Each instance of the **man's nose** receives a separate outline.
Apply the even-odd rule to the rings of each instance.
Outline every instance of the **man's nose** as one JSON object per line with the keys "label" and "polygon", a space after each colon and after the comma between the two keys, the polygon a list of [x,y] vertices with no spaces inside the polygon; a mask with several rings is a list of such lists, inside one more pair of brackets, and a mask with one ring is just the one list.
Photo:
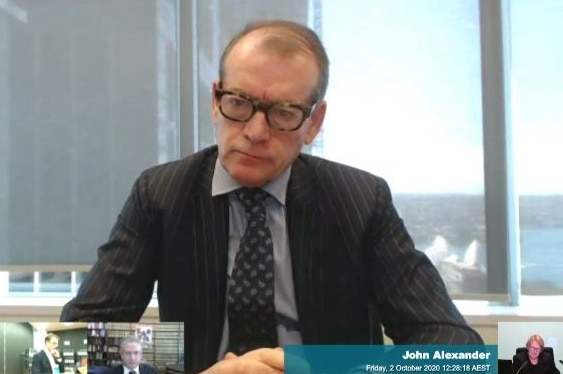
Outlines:
{"label": "man's nose", "polygon": [[266,114],[262,111],[257,111],[246,123],[244,130],[245,135],[249,138],[254,142],[258,142],[269,138],[270,134],[270,128],[267,121]]}

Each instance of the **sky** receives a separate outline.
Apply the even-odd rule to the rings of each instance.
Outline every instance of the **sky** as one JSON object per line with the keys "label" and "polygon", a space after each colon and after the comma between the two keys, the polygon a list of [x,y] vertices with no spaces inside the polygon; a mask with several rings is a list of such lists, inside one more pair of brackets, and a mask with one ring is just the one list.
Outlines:
{"label": "sky", "polygon": [[[331,79],[327,96],[328,108],[323,135],[323,156],[362,168],[386,178],[395,192],[443,193],[448,192],[483,194],[483,159],[479,15],[477,0],[425,1],[400,0],[392,1],[356,0],[349,2],[326,0],[322,2],[322,36],[331,60]],[[510,70],[512,90],[511,94],[512,142],[517,191],[523,194],[563,194],[563,170],[558,164],[563,158],[563,105],[563,48],[556,35],[563,35],[563,2],[554,0],[515,0],[511,3]]]}

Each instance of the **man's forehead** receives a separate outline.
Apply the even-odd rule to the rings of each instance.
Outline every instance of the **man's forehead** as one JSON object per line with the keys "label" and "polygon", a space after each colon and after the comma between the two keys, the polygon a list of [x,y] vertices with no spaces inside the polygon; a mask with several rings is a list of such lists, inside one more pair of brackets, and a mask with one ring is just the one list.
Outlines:
{"label": "man's forehead", "polygon": [[133,342],[129,342],[125,344],[124,348],[127,349],[136,349],[141,348],[141,344],[139,343]]}
{"label": "man's forehead", "polygon": [[227,55],[225,61],[229,61],[229,57],[234,56],[232,55],[253,57],[257,53],[267,53],[276,57],[286,59],[299,55],[315,60],[315,57],[309,46],[303,39],[298,36],[288,32],[275,29],[258,29],[247,34],[237,41]]}

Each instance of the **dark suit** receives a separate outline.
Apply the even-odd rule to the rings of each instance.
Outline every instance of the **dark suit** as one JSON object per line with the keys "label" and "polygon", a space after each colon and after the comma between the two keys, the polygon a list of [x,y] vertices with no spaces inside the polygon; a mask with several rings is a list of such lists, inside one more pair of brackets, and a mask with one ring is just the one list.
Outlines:
{"label": "dark suit", "polygon": [[545,374],[560,374],[560,371],[556,368],[553,355],[546,352],[542,352],[539,356],[537,365],[533,365],[529,362],[528,357],[527,351],[523,351],[513,356],[513,373],[526,374],[542,373]]}
{"label": "dark suit", "polygon": [[[44,350],[40,351],[33,356],[31,374],[51,374],[53,373],[51,365],[48,357]],[[64,373],[64,367],[62,361],[59,365],[59,371],[61,374]]]}
{"label": "dark suit", "polygon": [[[481,343],[481,339],[467,325],[447,295],[444,285],[435,268],[424,254],[414,250],[413,243],[391,202],[390,190],[384,180],[361,170],[302,154],[293,165],[287,191],[286,214],[298,314],[304,343],[329,344],[361,344],[382,342],[381,323],[385,326],[385,333],[397,343]],[[158,291],[160,318],[165,321],[185,321],[187,372],[203,368],[216,361],[224,320],[229,226],[228,195],[212,197],[210,192],[217,147],[211,147],[182,160],[151,168],[138,178],[107,243],[99,249],[99,260],[83,283],[77,297],[66,305],[61,320],[137,321],[150,300],[154,280],[158,280]]]}
{"label": "dark suit", "polygon": [[[139,366],[139,372],[136,374],[158,374],[158,371],[153,367],[147,364],[141,363]],[[117,366],[112,368],[109,372],[109,374],[122,374],[124,373],[123,369],[123,365],[119,365]]]}

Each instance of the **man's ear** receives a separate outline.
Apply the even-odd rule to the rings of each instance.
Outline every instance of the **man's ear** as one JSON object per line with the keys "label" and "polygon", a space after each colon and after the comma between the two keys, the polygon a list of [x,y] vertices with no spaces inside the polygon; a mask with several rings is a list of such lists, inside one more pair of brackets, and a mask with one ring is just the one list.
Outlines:
{"label": "man's ear", "polygon": [[216,99],[215,93],[220,87],[220,83],[218,80],[213,82],[212,87],[212,109],[211,113],[212,115],[212,119],[215,121],[216,116],[219,114],[219,111]]}
{"label": "man's ear", "polygon": [[326,101],[322,100],[324,101],[319,102],[315,108],[309,119],[311,122],[304,140],[305,144],[308,145],[313,141],[320,131],[322,127],[324,120],[327,106]]}

